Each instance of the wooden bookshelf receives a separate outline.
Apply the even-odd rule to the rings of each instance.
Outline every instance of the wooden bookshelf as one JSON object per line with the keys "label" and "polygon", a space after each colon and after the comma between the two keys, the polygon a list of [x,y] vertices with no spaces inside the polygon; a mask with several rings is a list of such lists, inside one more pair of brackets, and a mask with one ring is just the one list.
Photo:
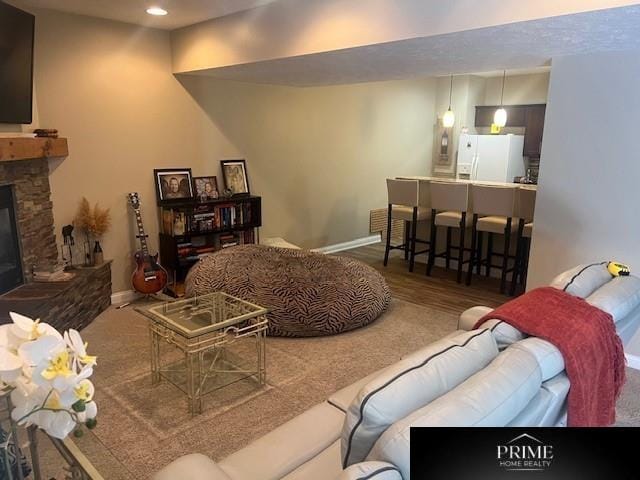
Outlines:
{"label": "wooden bookshelf", "polygon": [[202,258],[222,249],[237,245],[258,243],[258,230],[261,225],[261,197],[248,195],[202,202],[193,201],[165,202],[159,203],[160,245],[160,262],[169,272],[173,280],[167,291],[170,295],[179,296],[183,293],[182,284],[190,268]]}
{"label": "wooden bookshelf", "polygon": [[64,157],[68,156],[68,144],[66,138],[54,138],[38,137],[34,138],[26,137],[13,137],[11,138],[0,138],[0,162],[4,162],[54,157]]}

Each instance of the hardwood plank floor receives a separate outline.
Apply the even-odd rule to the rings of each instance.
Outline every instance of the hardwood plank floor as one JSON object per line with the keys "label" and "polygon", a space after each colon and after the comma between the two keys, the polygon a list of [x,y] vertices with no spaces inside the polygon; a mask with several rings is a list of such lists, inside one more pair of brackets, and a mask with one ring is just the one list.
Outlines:
{"label": "hardwood plank floor", "polygon": [[474,275],[471,286],[456,283],[456,271],[435,267],[431,277],[426,276],[425,271],[426,267],[424,263],[417,263],[413,273],[408,272],[408,262],[404,261],[403,252],[392,250],[387,267],[383,266],[384,245],[376,244],[337,253],[336,255],[350,257],[361,261],[377,269],[385,277],[394,297],[416,304],[427,306],[439,310],[457,315],[468,308],[479,305],[495,307],[511,299],[507,296],[499,293],[499,280],[497,279]]}

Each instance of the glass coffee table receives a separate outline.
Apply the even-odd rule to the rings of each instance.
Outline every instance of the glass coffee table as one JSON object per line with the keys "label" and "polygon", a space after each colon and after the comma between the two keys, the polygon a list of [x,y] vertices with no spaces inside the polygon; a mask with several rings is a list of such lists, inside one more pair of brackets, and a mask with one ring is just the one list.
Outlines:
{"label": "glass coffee table", "polygon": [[[222,292],[217,292],[187,299],[156,304],[150,307],[141,307],[134,309],[148,318],[151,338],[151,362],[152,384],[156,385],[163,378],[187,394],[190,414],[195,415],[202,412],[202,396],[236,382],[252,377],[262,386],[266,381],[266,356],[265,341],[268,324],[267,309]],[[254,348],[244,349],[246,358],[231,358],[227,353],[228,347],[237,342],[252,342]],[[175,347],[180,353],[180,357],[163,361],[160,348],[163,341]]]}

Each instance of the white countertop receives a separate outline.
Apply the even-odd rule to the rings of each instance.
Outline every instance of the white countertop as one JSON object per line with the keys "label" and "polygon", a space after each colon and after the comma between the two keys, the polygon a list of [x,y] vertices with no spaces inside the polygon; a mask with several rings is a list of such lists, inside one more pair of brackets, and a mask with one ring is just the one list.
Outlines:
{"label": "white countertop", "polygon": [[518,188],[524,188],[533,190],[537,190],[537,185],[531,184],[512,183],[489,181],[481,181],[461,179],[453,178],[421,176],[398,176],[397,179],[417,180],[424,181],[435,181],[473,184],[482,185],[502,186]]}

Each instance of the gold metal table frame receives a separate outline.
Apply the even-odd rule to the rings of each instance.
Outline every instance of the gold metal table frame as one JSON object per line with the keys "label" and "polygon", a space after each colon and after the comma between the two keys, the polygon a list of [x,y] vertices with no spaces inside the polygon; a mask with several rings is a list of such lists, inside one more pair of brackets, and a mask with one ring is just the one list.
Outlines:
{"label": "gold metal table frame", "polygon": [[[222,292],[217,292],[178,301],[172,301],[146,308],[135,309],[148,317],[151,341],[151,363],[152,385],[157,385],[163,378],[187,394],[189,411],[193,416],[202,412],[202,396],[242,380],[252,377],[261,385],[266,384],[266,353],[265,342],[268,325],[267,309]],[[247,366],[244,359],[240,362],[230,360],[227,355],[229,346],[241,340],[253,340],[255,349],[255,366]],[[162,364],[161,343],[167,343],[182,352],[183,360]]]}

